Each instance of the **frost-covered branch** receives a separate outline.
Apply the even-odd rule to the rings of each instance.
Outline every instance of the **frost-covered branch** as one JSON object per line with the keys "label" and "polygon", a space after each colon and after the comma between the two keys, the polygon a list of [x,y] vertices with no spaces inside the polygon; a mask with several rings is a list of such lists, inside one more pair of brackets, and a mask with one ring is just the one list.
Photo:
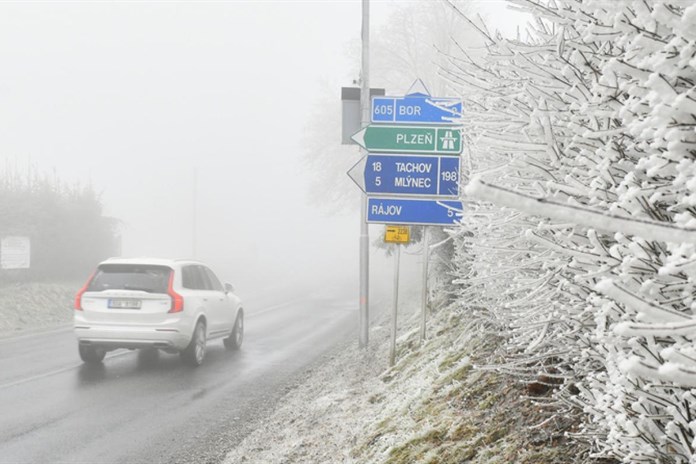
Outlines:
{"label": "frost-covered branch", "polygon": [[696,3],[646,0],[606,2],[571,0],[514,0],[515,7],[531,12],[537,20],[525,39],[509,40],[490,35],[486,55],[468,54],[449,69],[448,79],[466,100],[462,117],[468,173],[479,173],[466,186],[467,213],[455,234],[461,300],[482,310],[476,311],[501,343],[495,359],[488,367],[514,373],[523,381],[534,381],[534,365],[561,371],[566,383],[547,400],[549,408],[573,406],[578,417],[585,414],[584,429],[573,436],[590,440],[595,454],[628,462],[663,462],[669,464],[696,462],[696,431],[689,404],[696,404],[696,347],[696,131],[696,60]]}
{"label": "frost-covered branch", "polygon": [[605,211],[600,211],[577,204],[562,204],[546,198],[540,198],[500,186],[485,182],[478,177],[474,177],[466,187],[464,191],[467,196],[523,211],[529,214],[542,215],[560,221],[570,221],[585,227],[590,227],[609,232],[619,232],[629,235],[635,235],[649,240],[653,240],[680,243],[678,242],[696,243],[696,227],[681,227],[674,224],[616,215]]}

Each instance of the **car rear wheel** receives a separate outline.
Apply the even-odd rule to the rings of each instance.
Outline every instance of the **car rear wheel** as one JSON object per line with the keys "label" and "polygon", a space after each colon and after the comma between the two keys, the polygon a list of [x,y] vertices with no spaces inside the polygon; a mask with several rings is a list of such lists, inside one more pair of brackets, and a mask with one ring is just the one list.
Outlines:
{"label": "car rear wheel", "polygon": [[102,362],[107,351],[103,348],[87,345],[78,345],[78,348],[80,356],[83,361],[88,364],[98,364]]}
{"label": "car rear wheel", "polygon": [[206,346],[206,325],[201,321],[199,321],[196,326],[191,340],[189,344],[181,353],[182,359],[188,364],[194,366],[200,366],[203,362],[205,356]]}
{"label": "car rear wheel", "polygon": [[236,319],[235,324],[229,337],[223,340],[225,347],[232,350],[239,350],[242,344],[244,335],[244,321],[243,312],[241,309],[238,314]]}

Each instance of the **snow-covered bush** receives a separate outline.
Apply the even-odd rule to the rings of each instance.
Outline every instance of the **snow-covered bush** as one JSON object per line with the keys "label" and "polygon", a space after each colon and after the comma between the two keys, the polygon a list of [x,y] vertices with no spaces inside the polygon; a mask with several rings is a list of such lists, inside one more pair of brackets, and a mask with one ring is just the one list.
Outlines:
{"label": "snow-covered bush", "polygon": [[533,13],[537,19],[524,38],[506,40],[479,27],[488,42],[487,56],[473,60],[465,53],[452,57],[447,77],[465,99],[464,134],[470,144],[465,154],[468,173],[467,213],[457,236],[461,298],[505,336],[498,368],[517,373],[526,381],[563,382],[547,404],[559,418],[585,413],[584,428],[575,435],[590,438],[595,456],[615,456],[627,462],[696,462],[696,298],[696,3],[689,1],[516,0],[512,3]]}

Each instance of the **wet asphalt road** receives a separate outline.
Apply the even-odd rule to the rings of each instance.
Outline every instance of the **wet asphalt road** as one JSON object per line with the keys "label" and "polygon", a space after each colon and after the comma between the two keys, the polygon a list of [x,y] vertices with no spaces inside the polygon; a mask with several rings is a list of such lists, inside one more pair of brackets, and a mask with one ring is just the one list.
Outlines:
{"label": "wet asphalt road", "polygon": [[285,303],[265,297],[266,302],[244,302],[247,314],[245,340],[241,352],[226,351],[221,340],[210,341],[204,366],[195,369],[182,364],[178,356],[162,353],[154,360],[141,359],[136,351],[121,350],[108,353],[103,366],[87,367],[80,361],[71,327],[9,338],[0,338],[0,463],[217,463],[245,436],[263,423],[286,391],[295,385],[307,368],[355,333],[357,322],[356,303],[349,300],[305,296]]}

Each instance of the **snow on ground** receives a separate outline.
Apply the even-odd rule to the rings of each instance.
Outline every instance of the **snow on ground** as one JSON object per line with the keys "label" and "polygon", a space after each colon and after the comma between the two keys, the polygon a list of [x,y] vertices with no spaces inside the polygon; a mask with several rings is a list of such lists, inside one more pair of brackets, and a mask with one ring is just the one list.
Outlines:
{"label": "snow on ground", "polygon": [[511,379],[492,371],[476,370],[473,365],[477,351],[487,343],[466,327],[467,315],[463,309],[440,310],[429,324],[429,341],[421,347],[418,337],[418,321],[414,300],[404,305],[397,348],[397,366],[388,369],[389,319],[383,316],[372,328],[369,349],[359,349],[355,340],[327,357],[326,362],[305,373],[304,379],[279,402],[279,409],[265,422],[263,427],[253,432],[226,457],[225,464],[374,463],[557,463],[580,462],[585,451],[567,440],[563,433],[574,425],[559,419],[543,424],[545,417],[534,403],[526,398],[526,386],[513,383]]}
{"label": "snow on ground", "polygon": [[0,286],[0,335],[6,335],[20,331],[53,327],[71,322],[73,315],[73,304],[74,296],[81,285],[66,283],[6,283]]}
{"label": "snow on ground", "polygon": [[[306,373],[300,387],[290,392],[280,403],[280,408],[262,428],[246,438],[242,444],[227,456],[226,463],[234,464],[243,462],[266,463],[297,462],[349,462],[349,452],[363,434],[364,416],[373,406],[370,402],[370,395],[381,386],[378,376],[384,363],[384,353],[377,353],[375,342],[368,351],[358,350],[354,342],[344,348],[342,353],[333,355],[324,363]],[[373,337],[379,332],[372,332]]]}

